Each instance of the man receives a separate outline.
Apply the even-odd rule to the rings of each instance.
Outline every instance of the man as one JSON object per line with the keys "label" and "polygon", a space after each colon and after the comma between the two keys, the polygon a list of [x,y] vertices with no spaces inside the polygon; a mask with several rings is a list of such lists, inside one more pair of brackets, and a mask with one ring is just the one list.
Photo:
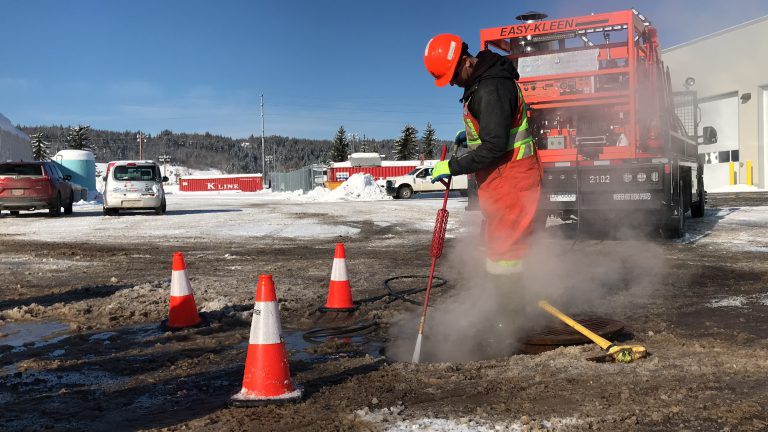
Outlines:
{"label": "man", "polygon": [[467,45],[457,35],[441,34],[429,40],[425,52],[425,65],[439,87],[449,84],[463,88],[464,124],[469,151],[464,155],[436,163],[433,172],[433,182],[454,175],[474,173],[477,181],[480,208],[486,221],[486,271],[495,277],[497,287],[509,289],[519,288],[522,297],[522,286],[515,281],[522,270],[522,260],[527,250],[540,195],[542,171],[528,126],[528,109],[516,81],[519,75],[512,61],[488,50],[479,51],[476,58],[469,54]]}

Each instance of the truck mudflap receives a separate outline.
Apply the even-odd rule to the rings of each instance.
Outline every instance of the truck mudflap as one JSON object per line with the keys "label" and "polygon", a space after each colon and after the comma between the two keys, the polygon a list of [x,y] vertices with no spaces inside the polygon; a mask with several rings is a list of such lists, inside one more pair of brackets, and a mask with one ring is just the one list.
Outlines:
{"label": "truck mudflap", "polygon": [[669,205],[669,198],[666,186],[668,181],[662,164],[633,164],[631,165],[591,167],[578,168],[572,167],[547,169],[544,174],[540,204],[540,209],[554,211],[583,209],[588,210],[658,209]]}

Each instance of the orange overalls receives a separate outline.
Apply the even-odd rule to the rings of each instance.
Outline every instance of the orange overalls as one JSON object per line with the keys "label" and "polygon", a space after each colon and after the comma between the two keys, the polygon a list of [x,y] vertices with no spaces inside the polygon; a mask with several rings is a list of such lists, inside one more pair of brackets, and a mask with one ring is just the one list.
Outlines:
{"label": "orange overalls", "polygon": [[[518,102],[517,113],[511,124],[506,154],[501,163],[493,167],[476,172],[480,208],[486,220],[486,270],[492,274],[513,274],[522,271],[521,262],[528,248],[529,240],[533,230],[533,223],[538,206],[541,187],[542,170],[528,126],[528,107],[518,86]],[[479,124],[469,111],[468,100],[464,102],[464,121],[466,130],[468,147],[470,151],[480,145]]]}

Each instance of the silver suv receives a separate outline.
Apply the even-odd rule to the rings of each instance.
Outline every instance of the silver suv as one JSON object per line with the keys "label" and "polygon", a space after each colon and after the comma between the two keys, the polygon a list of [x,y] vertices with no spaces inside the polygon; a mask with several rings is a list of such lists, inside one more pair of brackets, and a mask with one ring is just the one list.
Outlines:
{"label": "silver suv", "polygon": [[109,163],[104,178],[103,209],[104,215],[114,216],[118,214],[120,210],[154,210],[155,214],[160,215],[166,212],[166,203],[163,183],[168,181],[168,177],[162,176],[159,166],[154,161],[147,160],[143,161],[118,161]]}

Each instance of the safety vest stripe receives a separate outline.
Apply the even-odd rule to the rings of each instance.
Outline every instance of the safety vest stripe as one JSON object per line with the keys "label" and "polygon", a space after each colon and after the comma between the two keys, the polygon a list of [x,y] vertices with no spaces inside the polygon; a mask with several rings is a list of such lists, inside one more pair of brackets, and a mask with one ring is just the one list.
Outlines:
{"label": "safety vest stripe", "polygon": [[275,344],[281,342],[281,330],[279,318],[279,310],[277,301],[269,302],[255,302],[254,307],[254,318],[252,321],[249,340],[249,344]]}
{"label": "safety vest stripe", "polygon": [[[518,92],[521,110],[520,113],[521,120],[519,125],[510,129],[509,137],[506,151],[511,152],[518,151],[514,160],[519,160],[534,154],[534,145],[532,137],[529,130],[528,113],[528,106],[522,94],[521,90],[518,85]],[[466,100],[464,108],[465,113],[464,118],[465,128],[467,136],[467,145],[471,151],[482,143],[475,125],[476,121],[468,111],[469,100]]]}

